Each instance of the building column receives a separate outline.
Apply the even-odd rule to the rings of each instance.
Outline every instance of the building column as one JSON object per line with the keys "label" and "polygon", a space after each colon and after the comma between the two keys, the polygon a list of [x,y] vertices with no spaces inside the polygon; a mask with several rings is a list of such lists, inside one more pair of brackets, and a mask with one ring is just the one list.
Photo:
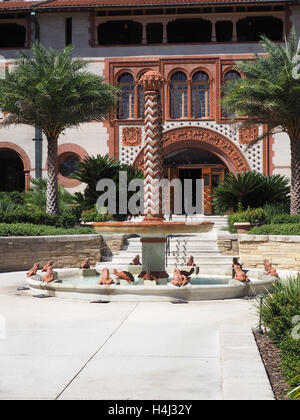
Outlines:
{"label": "building column", "polygon": [[163,24],[163,38],[162,42],[164,43],[168,43],[167,30],[167,25],[169,21],[164,21],[162,22]]}
{"label": "building column", "polygon": [[146,27],[148,22],[142,22],[142,44],[147,44],[147,34]]}
{"label": "building column", "polygon": [[233,42],[237,42],[237,29],[236,31],[237,18],[233,18],[235,19],[232,19],[233,26],[232,41]]}
{"label": "building column", "polygon": [[211,42],[216,42],[216,21],[211,19],[212,27],[212,35]]}

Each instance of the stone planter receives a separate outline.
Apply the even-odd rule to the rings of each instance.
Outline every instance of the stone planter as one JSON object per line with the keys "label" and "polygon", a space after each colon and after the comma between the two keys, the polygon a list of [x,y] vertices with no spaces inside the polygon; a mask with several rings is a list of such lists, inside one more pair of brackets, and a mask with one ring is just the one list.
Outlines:
{"label": "stone planter", "polygon": [[237,230],[238,235],[239,234],[243,234],[248,233],[248,232],[252,227],[251,223],[247,222],[237,222],[233,224],[235,225],[234,226]]}

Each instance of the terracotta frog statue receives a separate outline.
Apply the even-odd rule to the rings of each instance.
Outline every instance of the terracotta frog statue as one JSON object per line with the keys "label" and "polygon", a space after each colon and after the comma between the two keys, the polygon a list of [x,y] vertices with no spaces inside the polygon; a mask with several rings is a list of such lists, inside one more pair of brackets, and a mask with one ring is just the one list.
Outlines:
{"label": "terracotta frog statue", "polygon": [[144,280],[155,280],[153,281],[157,282],[157,280],[156,276],[153,275],[150,271],[151,270],[147,270],[143,277]]}
{"label": "terracotta frog statue", "polygon": [[109,285],[113,283],[113,279],[111,277],[110,279],[110,274],[108,268],[104,268],[101,273],[101,276],[98,282],[99,285]]}
{"label": "terracotta frog statue", "polygon": [[267,261],[266,258],[263,262],[264,264],[265,274],[268,275],[275,277],[278,277],[278,274],[275,268],[273,268],[271,264],[268,259]]}
{"label": "terracotta frog statue", "polygon": [[134,282],[134,278],[132,274],[130,272],[126,271],[119,272],[115,269],[114,268],[113,272],[116,277],[116,280],[121,280],[119,279],[125,280],[130,283],[132,283]]}
{"label": "terracotta frog statue", "polygon": [[53,260],[49,260],[51,261],[48,261],[46,265],[42,268],[41,272],[47,272],[48,268],[51,267],[53,268],[53,262],[54,264]]}
{"label": "terracotta frog statue", "polygon": [[194,258],[193,256],[189,256],[187,261],[186,264],[188,266],[193,266],[193,268],[196,264],[194,262]]}
{"label": "terracotta frog statue", "polygon": [[49,266],[47,269],[47,271],[45,276],[43,280],[44,283],[49,283],[54,281],[54,274],[52,266]]}
{"label": "terracotta frog statue", "polygon": [[182,287],[188,284],[188,278],[180,272],[181,271],[177,268],[175,268],[174,271],[173,278],[171,282],[171,284],[175,286]]}
{"label": "terracotta frog statue", "polygon": [[249,283],[249,280],[247,275],[245,274],[240,265],[234,265],[235,275],[234,279],[237,281],[238,281],[242,282],[246,284]]}
{"label": "terracotta frog statue", "polygon": [[89,269],[90,267],[89,258],[86,258],[80,267],[80,269]]}
{"label": "terracotta frog statue", "polygon": [[134,259],[131,261],[129,265],[141,265],[140,258],[139,254],[138,256],[137,254]]}
{"label": "terracotta frog statue", "polygon": [[35,263],[33,267],[31,268],[27,274],[27,278],[32,277],[30,276],[36,275],[39,268],[39,263]]}

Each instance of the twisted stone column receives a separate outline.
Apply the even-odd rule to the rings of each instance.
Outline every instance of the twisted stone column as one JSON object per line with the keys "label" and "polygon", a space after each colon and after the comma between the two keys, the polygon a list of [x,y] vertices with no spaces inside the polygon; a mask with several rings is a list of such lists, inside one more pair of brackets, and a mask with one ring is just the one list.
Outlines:
{"label": "twisted stone column", "polygon": [[161,141],[162,137],[161,100],[160,92],[164,82],[164,78],[159,72],[153,71],[148,71],[141,77],[140,82],[144,87],[145,103],[145,137],[144,160],[144,207],[145,219],[162,219],[162,209],[159,185],[162,177],[163,164],[162,153],[161,151],[162,147]]}

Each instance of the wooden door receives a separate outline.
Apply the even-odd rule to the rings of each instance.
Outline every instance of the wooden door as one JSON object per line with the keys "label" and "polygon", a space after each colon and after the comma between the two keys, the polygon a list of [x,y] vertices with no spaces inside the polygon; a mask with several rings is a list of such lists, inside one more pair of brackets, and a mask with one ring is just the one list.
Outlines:
{"label": "wooden door", "polygon": [[203,199],[204,213],[206,215],[212,215],[214,212],[212,201],[212,195],[214,190],[224,178],[225,174],[225,170],[221,168],[202,168],[202,174],[204,182],[204,195]]}
{"label": "wooden door", "polygon": [[202,171],[203,182],[204,188],[203,200],[204,214],[206,215],[210,215],[213,213],[212,200],[212,196],[211,198],[212,192],[212,169],[210,168],[203,168]]}

